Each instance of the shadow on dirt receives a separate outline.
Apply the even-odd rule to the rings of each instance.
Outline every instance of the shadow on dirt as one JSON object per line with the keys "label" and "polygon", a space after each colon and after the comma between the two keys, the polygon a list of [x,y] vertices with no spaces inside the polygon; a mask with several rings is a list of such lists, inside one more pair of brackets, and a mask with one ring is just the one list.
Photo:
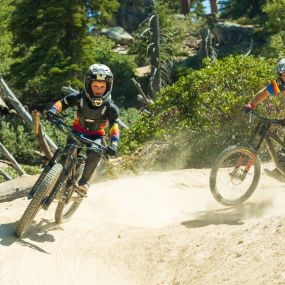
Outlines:
{"label": "shadow on dirt", "polygon": [[49,232],[56,230],[62,230],[62,228],[54,222],[52,222],[46,219],[43,219],[38,223],[33,222],[30,226],[26,233],[24,234],[22,238],[17,238],[14,236],[17,222],[5,224],[0,224],[0,244],[4,246],[9,246],[16,242],[17,243],[48,254],[45,250],[31,242],[27,241],[28,239],[35,242],[54,242],[55,240],[54,236]]}
{"label": "shadow on dirt", "polygon": [[267,209],[271,206],[271,202],[266,201],[261,203],[245,203],[241,205],[235,206],[209,211],[198,212],[196,218],[197,219],[182,222],[181,225],[185,226],[189,228],[193,228],[202,227],[210,225],[228,224],[229,225],[242,225],[244,220],[251,218],[257,218],[262,216]]}

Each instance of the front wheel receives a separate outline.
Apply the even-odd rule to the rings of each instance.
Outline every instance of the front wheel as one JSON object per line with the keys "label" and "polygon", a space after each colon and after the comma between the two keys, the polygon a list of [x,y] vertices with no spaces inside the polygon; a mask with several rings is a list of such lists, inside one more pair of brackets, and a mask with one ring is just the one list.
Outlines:
{"label": "front wheel", "polygon": [[41,208],[46,198],[49,194],[55,185],[61,173],[63,168],[61,164],[54,164],[52,167],[46,174],[42,180],[38,185],[38,186],[37,190],[25,211],[20,220],[18,224],[16,229],[15,236],[19,238],[20,237],[22,236],[31,223],[33,219]]}
{"label": "front wheel", "polygon": [[257,154],[253,153],[248,146],[235,145],[226,149],[219,155],[212,168],[210,176],[210,189],[215,199],[223,205],[228,206],[237,205],[242,203],[250,197],[256,188],[260,178],[260,163]]}

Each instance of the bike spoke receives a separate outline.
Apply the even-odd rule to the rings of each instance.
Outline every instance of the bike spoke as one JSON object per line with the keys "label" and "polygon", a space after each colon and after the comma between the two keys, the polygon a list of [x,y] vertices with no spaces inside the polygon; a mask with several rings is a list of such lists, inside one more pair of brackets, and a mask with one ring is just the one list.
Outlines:
{"label": "bike spoke", "polygon": [[255,155],[254,157],[242,152],[238,152],[226,158],[220,165],[217,175],[216,182],[216,186],[219,190],[219,192],[225,199],[230,200],[234,200],[244,195],[251,185],[254,175],[254,169],[253,165],[255,160]]}

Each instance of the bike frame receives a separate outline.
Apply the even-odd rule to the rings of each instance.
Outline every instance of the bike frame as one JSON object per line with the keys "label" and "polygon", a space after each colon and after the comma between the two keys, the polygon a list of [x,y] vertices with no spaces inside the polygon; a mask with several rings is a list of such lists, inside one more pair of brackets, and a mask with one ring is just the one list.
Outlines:
{"label": "bike frame", "polygon": [[[63,151],[58,149],[46,167],[50,167],[53,163],[59,162],[63,165],[63,169],[55,185],[48,196],[43,203],[43,207],[46,211],[52,202],[55,198],[63,186],[64,188],[72,186],[76,181],[72,178],[75,177],[76,171],[75,167],[78,162],[82,159],[79,153],[81,148],[91,148],[95,151],[97,148],[97,153],[104,154],[107,160],[109,159],[109,155],[106,153],[107,148],[87,138],[82,135],[75,134],[72,130],[60,117],[54,118],[53,122],[59,129],[67,134],[72,140],[71,142],[67,142],[67,144]],[[68,185],[64,185],[63,183],[68,183]],[[94,145],[95,149],[92,147]],[[90,145],[91,147],[86,146]]]}
{"label": "bike frame", "polygon": [[285,148],[285,142],[284,142],[275,134],[271,131],[270,132],[270,128],[273,124],[269,121],[265,122],[259,121],[255,128],[251,137],[248,143],[249,146],[253,151],[256,155],[258,153],[263,142],[264,142],[267,149],[275,165],[281,172],[281,173],[285,175],[285,172],[280,169],[279,167],[277,155],[272,142],[273,141],[277,142],[283,148]]}

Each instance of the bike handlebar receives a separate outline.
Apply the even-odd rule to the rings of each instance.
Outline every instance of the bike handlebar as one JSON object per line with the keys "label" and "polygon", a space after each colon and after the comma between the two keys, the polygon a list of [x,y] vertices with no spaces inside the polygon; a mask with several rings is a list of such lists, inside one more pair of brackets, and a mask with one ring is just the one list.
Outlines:
{"label": "bike handlebar", "polygon": [[265,123],[268,123],[274,125],[278,125],[285,126],[285,119],[271,119],[264,117],[263,117],[256,112],[257,111],[251,110],[249,113],[249,115],[253,115],[255,116],[261,121]]}
{"label": "bike handlebar", "polygon": [[[101,153],[108,157],[107,150],[107,148],[99,144],[94,141],[87,138],[82,135],[84,134],[78,134],[74,133],[70,126],[67,125],[59,116],[55,116],[54,118],[53,116],[52,123],[58,128],[63,131],[64,131],[64,129],[68,131],[68,134],[78,142],[81,144],[91,144],[91,147],[88,147],[88,148]],[[95,145],[95,149],[94,147]]]}

